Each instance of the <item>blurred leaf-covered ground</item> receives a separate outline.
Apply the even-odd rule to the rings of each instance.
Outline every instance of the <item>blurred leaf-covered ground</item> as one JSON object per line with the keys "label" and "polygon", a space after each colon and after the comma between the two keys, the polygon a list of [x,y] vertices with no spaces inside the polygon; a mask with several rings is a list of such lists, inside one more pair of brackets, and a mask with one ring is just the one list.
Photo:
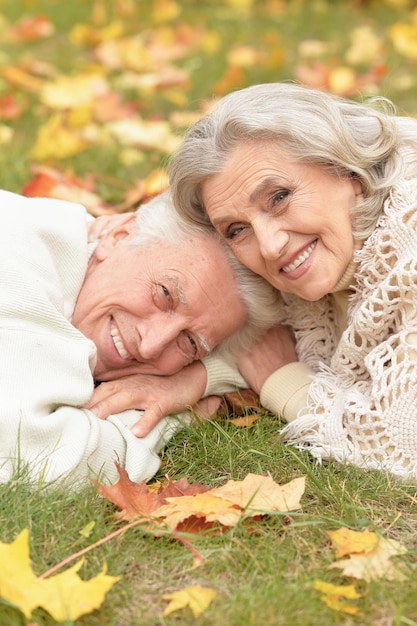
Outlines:
{"label": "blurred leaf-covered ground", "polygon": [[397,104],[401,113],[412,114],[417,110],[417,3],[407,0],[207,0],[71,0],[0,0],[0,187],[33,195],[50,195],[82,201],[93,214],[131,208],[167,185],[166,164],[186,128],[207,110],[215,99],[232,90],[259,82],[294,80],[345,96],[360,98],[378,95],[387,96]]}

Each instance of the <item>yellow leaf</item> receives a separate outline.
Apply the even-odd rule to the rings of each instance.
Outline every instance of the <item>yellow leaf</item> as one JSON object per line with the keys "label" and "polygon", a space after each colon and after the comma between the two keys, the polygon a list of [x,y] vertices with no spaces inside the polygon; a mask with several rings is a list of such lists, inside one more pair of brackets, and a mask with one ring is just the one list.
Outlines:
{"label": "yellow leaf", "polygon": [[208,522],[213,522],[217,521],[225,526],[233,527],[237,524],[241,517],[241,511],[231,502],[220,497],[216,497],[210,493],[206,492],[193,496],[171,497],[167,498],[168,504],[160,506],[153,514],[157,517],[164,517],[166,522],[171,528],[175,528],[183,521],[192,516],[199,518],[203,518]]}
{"label": "yellow leaf", "polygon": [[372,63],[376,60],[380,61],[381,56],[383,49],[383,40],[375,33],[371,27],[367,26],[359,26],[351,31],[351,44],[346,54],[346,63],[355,65]]}
{"label": "yellow leaf", "polygon": [[392,25],[388,32],[394,47],[399,53],[409,59],[416,60],[417,58],[417,31],[415,26],[399,22]]}
{"label": "yellow leaf", "polygon": [[328,80],[329,86],[330,91],[336,94],[344,94],[350,91],[355,88],[356,79],[355,72],[351,68],[347,67],[337,67],[330,71]]}
{"label": "yellow leaf", "polygon": [[99,607],[103,602],[108,591],[121,577],[106,576],[107,567],[103,565],[103,570],[96,576],[84,582],[76,573],[84,563],[82,559],[72,567],[62,573],[40,581],[41,587],[41,595],[39,605],[46,610],[56,621],[75,620],[81,616],[91,612]]}
{"label": "yellow leaf", "polygon": [[164,121],[145,121],[138,119],[131,119],[129,120],[119,120],[109,124],[108,127],[110,131],[122,145],[126,145],[135,146],[148,149],[158,149],[165,152],[171,153],[177,148],[182,138],[176,136],[171,132],[169,124]]}
{"label": "yellow leaf", "polygon": [[256,50],[251,46],[245,45],[241,45],[233,48],[227,53],[227,60],[229,64],[241,67],[253,67],[258,61],[258,54]]}
{"label": "yellow leaf", "polygon": [[405,576],[398,566],[391,562],[391,557],[403,554],[408,550],[398,541],[380,538],[375,548],[368,552],[352,554],[346,559],[342,559],[329,566],[329,569],[337,568],[341,569],[344,575],[358,579],[362,579],[368,582],[381,578],[389,580],[404,580]]}
{"label": "yellow leaf", "polygon": [[13,543],[8,544],[0,542],[0,561],[2,565],[0,572],[0,597],[14,605],[22,611],[26,618],[30,618],[33,610],[38,607],[44,608],[57,621],[73,620],[99,607],[103,601],[106,593],[119,578],[105,575],[106,568],[97,576],[87,581],[80,579],[77,573],[82,564],[82,560],[61,574],[44,579],[36,577],[30,565],[28,540],[28,530],[24,529]]}
{"label": "yellow leaf", "polygon": [[195,618],[199,617],[207,608],[215,598],[217,594],[212,588],[204,588],[199,585],[195,585],[170,594],[164,594],[162,597],[167,600],[171,600],[170,604],[165,608],[164,615],[165,617],[175,611],[181,610],[189,606]]}
{"label": "yellow leaf", "polygon": [[79,534],[87,538],[90,536],[93,529],[95,525],[95,521],[93,520],[87,524],[83,529],[79,531]]}
{"label": "yellow leaf", "polygon": [[305,477],[298,478],[282,486],[275,482],[271,477],[252,474],[248,474],[243,481],[237,481],[229,480],[224,486],[212,489],[210,493],[220,498],[224,498],[229,501],[232,502],[252,515],[263,513],[270,511],[279,511],[283,512],[293,510],[300,508],[300,499],[304,492],[305,488]]}
{"label": "yellow leaf", "polygon": [[61,115],[54,115],[49,119],[47,123],[39,127],[38,134],[36,142],[31,151],[31,158],[42,161],[51,158],[58,158],[56,159],[66,158],[74,155],[88,147],[89,143],[76,134],[72,129],[67,128]]}
{"label": "yellow leaf", "polygon": [[65,76],[58,77],[56,81],[45,85],[42,89],[40,95],[41,102],[50,108],[62,110],[74,108],[84,108],[92,105],[95,97],[101,95],[107,91],[107,83],[103,78],[97,75],[94,76],[81,74],[73,77]]}
{"label": "yellow leaf", "polygon": [[379,538],[377,534],[368,530],[362,531],[354,531],[347,528],[341,528],[335,531],[326,531],[332,542],[332,547],[336,552],[336,557],[339,558],[348,554],[364,552],[369,552],[375,548],[379,542]]}
{"label": "yellow leaf", "polygon": [[2,565],[0,572],[0,597],[6,600],[16,606],[24,613],[25,617],[29,618],[33,610],[39,605],[37,595],[33,593],[37,588],[38,580],[31,568],[29,557],[28,534],[28,529],[24,529],[12,543],[8,544],[0,542],[0,561]]}
{"label": "yellow leaf", "polygon": [[346,585],[336,586],[317,579],[314,583],[314,588],[320,592],[322,601],[330,608],[337,611],[352,615],[359,615],[359,608],[353,604],[344,601],[345,599],[352,600],[358,599],[362,597],[362,595],[358,593],[353,585]]}

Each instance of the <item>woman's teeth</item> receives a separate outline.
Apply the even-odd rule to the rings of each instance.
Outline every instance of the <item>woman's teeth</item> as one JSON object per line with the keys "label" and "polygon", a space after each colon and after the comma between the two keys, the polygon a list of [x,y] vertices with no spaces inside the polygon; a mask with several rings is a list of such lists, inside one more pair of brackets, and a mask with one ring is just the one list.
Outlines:
{"label": "woman's teeth", "polygon": [[286,272],[290,272],[294,270],[304,262],[311,254],[317,243],[317,239],[299,256],[291,263],[283,267],[282,266],[282,271]]}

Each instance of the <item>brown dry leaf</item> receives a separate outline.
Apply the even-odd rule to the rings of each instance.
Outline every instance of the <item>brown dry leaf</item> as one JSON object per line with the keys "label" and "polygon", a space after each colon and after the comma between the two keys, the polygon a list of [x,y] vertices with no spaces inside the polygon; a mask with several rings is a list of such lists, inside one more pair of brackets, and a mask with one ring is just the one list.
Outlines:
{"label": "brown dry leaf", "polygon": [[185,588],[179,591],[168,594],[164,594],[161,598],[171,601],[164,611],[164,617],[176,611],[189,607],[191,610],[195,618],[199,617],[207,608],[215,598],[217,594],[212,588],[204,588],[199,585],[193,585],[195,586]]}
{"label": "brown dry leaf", "polygon": [[228,422],[239,428],[243,428],[245,427],[249,428],[253,426],[253,425],[260,417],[260,415],[253,413],[252,414],[226,420],[228,421]]}
{"label": "brown dry leaf", "polygon": [[327,531],[332,543],[332,547],[336,552],[335,556],[339,558],[348,554],[359,553],[366,553],[375,549],[379,541],[377,533],[366,530],[362,531],[354,531],[347,528],[341,528],[335,531]]}
{"label": "brown dry leaf", "polygon": [[220,498],[224,498],[238,506],[246,513],[252,516],[266,514],[272,511],[276,511],[285,512],[299,509],[301,507],[300,500],[305,490],[305,476],[297,478],[284,485],[280,485],[273,480],[270,476],[264,476],[253,474],[248,474],[243,481],[237,481],[229,480],[224,486],[212,489],[210,493]]}
{"label": "brown dry leaf", "polygon": [[342,559],[330,565],[329,569],[339,568],[345,576],[364,580],[368,582],[381,578],[400,581],[406,578],[404,574],[399,567],[391,561],[391,557],[403,554],[408,550],[398,541],[383,538],[379,538],[377,545],[372,551],[352,554],[346,559]]}
{"label": "brown dry leaf", "polygon": [[258,410],[260,406],[260,402],[258,394],[251,389],[239,389],[238,391],[232,392],[228,392],[223,395],[223,406],[221,406],[219,410],[223,409],[227,409],[235,415],[245,415],[250,410]]}
{"label": "brown dry leaf", "polygon": [[189,484],[187,479],[183,478],[177,481],[173,481],[168,478],[165,486],[158,482],[158,487],[155,489],[154,485],[147,486],[145,481],[138,483],[131,481],[126,471],[116,462],[116,467],[120,477],[119,481],[115,484],[110,486],[96,483],[100,494],[106,497],[118,507],[121,511],[118,516],[122,519],[128,520],[141,515],[146,517],[153,513],[163,504],[167,501],[167,498],[188,495],[192,496],[208,490],[208,487],[197,483],[192,485]]}
{"label": "brown dry leaf", "polygon": [[345,600],[355,600],[360,598],[363,596],[358,593],[353,585],[341,585],[337,586],[320,580],[314,580],[314,588],[321,593],[321,599],[327,606],[333,610],[351,615],[360,615],[359,607]]}

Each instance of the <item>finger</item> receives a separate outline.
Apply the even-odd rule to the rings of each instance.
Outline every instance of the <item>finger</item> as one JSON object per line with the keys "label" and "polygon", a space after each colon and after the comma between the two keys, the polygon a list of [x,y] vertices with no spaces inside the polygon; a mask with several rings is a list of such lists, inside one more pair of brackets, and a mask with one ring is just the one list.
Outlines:
{"label": "finger", "polygon": [[158,405],[154,405],[145,410],[140,420],[134,424],[131,428],[132,431],[135,436],[140,438],[146,436],[161,420],[165,415],[165,414]]}
{"label": "finger", "polygon": [[219,408],[221,404],[221,398],[217,396],[209,396],[201,400],[196,404],[192,407],[192,411],[202,420],[209,419]]}
{"label": "finger", "polygon": [[130,391],[120,391],[100,400],[97,402],[85,407],[92,411],[95,415],[101,419],[105,419],[110,415],[131,409],[140,409],[144,407],[138,406],[138,401],[136,396]]}

